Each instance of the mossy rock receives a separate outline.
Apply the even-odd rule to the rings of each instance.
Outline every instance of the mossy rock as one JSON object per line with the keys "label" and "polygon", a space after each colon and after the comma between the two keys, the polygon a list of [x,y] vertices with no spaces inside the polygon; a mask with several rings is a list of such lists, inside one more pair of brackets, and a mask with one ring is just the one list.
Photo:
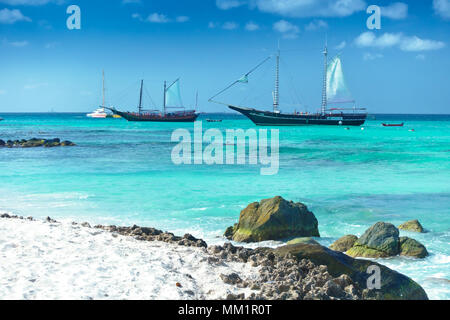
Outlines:
{"label": "mossy rock", "polygon": [[428,256],[429,255],[427,250],[424,245],[423,245],[419,242],[417,240],[406,237],[401,237],[400,240],[400,255],[404,256],[408,256],[418,258],[424,258]]}
{"label": "mossy rock", "polygon": [[[393,224],[383,222],[379,222],[367,229],[365,233],[356,241],[355,246],[361,246],[367,249],[371,249],[385,253],[386,256],[394,256],[399,254],[399,231]],[[359,249],[358,248],[358,252],[366,252],[368,251]]]}
{"label": "mossy rock", "polygon": [[346,235],[337,240],[332,244],[330,245],[330,249],[341,252],[345,252],[347,251],[354,246],[355,243],[358,239],[358,237],[354,235]]}
{"label": "mossy rock", "polygon": [[[281,256],[292,256],[299,260],[304,259],[308,259],[317,265],[326,265],[330,274],[334,277],[338,277],[344,274],[348,275],[361,289],[366,291],[365,295],[365,299],[393,300],[427,300],[428,298],[426,293],[422,287],[411,279],[406,276],[377,263],[371,261],[352,258],[345,254],[332,250],[320,245],[308,244],[297,244],[293,245],[288,245],[273,249],[274,254]],[[367,287],[367,281],[371,274],[367,273],[368,268],[373,265],[379,266],[381,271],[381,290],[365,290]]]}
{"label": "mossy rock", "polygon": [[407,231],[422,233],[424,233],[424,229],[423,227],[418,220],[410,220],[412,221],[408,221],[400,225],[398,228],[399,229]]}
{"label": "mossy rock", "polygon": [[376,249],[361,245],[356,245],[346,251],[346,254],[352,257],[374,258],[385,258],[390,256],[385,252],[377,250]]}
{"label": "mossy rock", "polygon": [[306,205],[285,200],[280,196],[249,204],[245,209],[241,211],[238,225],[232,229],[228,228],[226,233],[229,235],[233,232],[232,240],[240,242],[257,242],[269,240],[279,240],[296,237],[320,237],[318,226],[318,222],[314,214],[307,209]]}
{"label": "mossy rock", "polygon": [[301,238],[296,238],[291,240],[287,242],[287,245],[300,244],[300,243],[307,244],[315,244],[319,245],[319,243],[312,238],[310,237],[303,237]]}

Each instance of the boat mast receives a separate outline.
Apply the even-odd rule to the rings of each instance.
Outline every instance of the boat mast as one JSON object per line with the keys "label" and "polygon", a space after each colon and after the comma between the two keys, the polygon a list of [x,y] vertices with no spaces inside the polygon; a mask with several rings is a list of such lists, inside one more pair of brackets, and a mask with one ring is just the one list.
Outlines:
{"label": "boat mast", "polygon": [[327,107],[327,77],[328,63],[327,59],[328,53],[327,45],[327,41],[326,40],[325,47],[325,48],[323,52],[324,56],[324,71],[323,82],[322,101],[321,114],[324,115],[326,111]]}
{"label": "boat mast", "polygon": [[105,108],[105,77],[104,70],[102,70],[102,107]]}
{"label": "boat mast", "polygon": [[166,95],[167,87],[167,83],[168,82],[164,81],[164,91],[163,106],[163,113],[165,117],[166,111]]}
{"label": "boat mast", "polygon": [[142,104],[143,88],[143,80],[141,80],[140,96],[139,105],[139,114],[143,113],[142,112]]}
{"label": "boat mast", "polygon": [[278,49],[276,59],[276,70],[275,89],[274,94],[273,111],[274,113],[279,111],[279,69],[280,55],[280,51],[279,42],[278,45]]}

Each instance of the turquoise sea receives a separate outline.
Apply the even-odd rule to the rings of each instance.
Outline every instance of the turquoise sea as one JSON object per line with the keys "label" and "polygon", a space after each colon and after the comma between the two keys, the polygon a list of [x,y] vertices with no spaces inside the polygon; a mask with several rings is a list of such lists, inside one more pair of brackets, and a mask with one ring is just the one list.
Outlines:
{"label": "turquoise sea", "polygon": [[[409,276],[421,284],[432,299],[450,299],[450,115],[375,115],[365,124],[365,129],[336,127],[280,127],[280,171],[275,176],[260,176],[259,166],[241,165],[228,166],[188,165],[177,166],[172,163],[170,155],[175,144],[170,141],[172,130],[179,128],[193,129],[193,124],[130,123],[121,119],[90,120],[83,114],[0,114],[5,120],[0,122],[0,139],[59,138],[75,142],[78,146],[62,148],[12,149],[0,148],[0,211],[41,218],[48,216],[57,219],[68,219],[93,223],[129,225],[136,224],[151,226],[180,234],[188,232],[211,243],[223,242],[222,234],[225,228],[237,222],[240,210],[251,202],[277,195],[307,204],[318,218],[322,244],[326,245],[346,234],[361,234],[374,223],[382,221],[398,224],[413,219],[419,219],[428,232],[423,234],[407,234],[423,243],[432,255],[423,260],[401,258],[385,259],[380,262]],[[214,115],[201,115],[204,129],[257,128],[247,119],[237,115]],[[404,128],[385,128],[380,125],[384,122],[405,122]],[[222,118],[222,123],[206,123],[205,118]]]}

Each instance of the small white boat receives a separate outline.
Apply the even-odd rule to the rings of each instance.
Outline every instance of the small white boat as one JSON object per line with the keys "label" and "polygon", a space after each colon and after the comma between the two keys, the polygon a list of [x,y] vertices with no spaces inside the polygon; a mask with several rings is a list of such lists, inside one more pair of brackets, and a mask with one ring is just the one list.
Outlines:
{"label": "small white boat", "polygon": [[108,117],[108,115],[105,111],[105,78],[104,71],[102,71],[102,95],[103,99],[102,102],[102,106],[101,106],[93,112],[86,115],[87,117],[92,118],[100,119],[104,119]]}
{"label": "small white boat", "polygon": [[104,108],[99,108],[92,113],[87,114],[87,117],[94,118],[99,118],[103,119],[108,117],[108,114],[106,113]]}

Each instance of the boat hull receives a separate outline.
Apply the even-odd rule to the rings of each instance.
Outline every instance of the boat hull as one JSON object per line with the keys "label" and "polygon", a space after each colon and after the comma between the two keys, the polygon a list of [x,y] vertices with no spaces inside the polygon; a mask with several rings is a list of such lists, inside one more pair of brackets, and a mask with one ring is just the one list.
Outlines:
{"label": "boat hull", "polygon": [[229,108],[242,114],[248,118],[254,123],[259,126],[293,126],[316,125],[343,126],[360,126],[364,124],[367,118],[367,114],[359,113],[339,113],[320,115],[322,114],[310,114],[306,115],[296,114],[287,114],[270,112],[247,108],[243,108],[229,105]]}
{"label": "boat hull", "polygon": [[111,109],[113,113],[129,121],[136,122],[195,122],[199,115],[200,114],[194,113],[189,113],[169,114],[164,116],[155,114],[140,114],[128,112],[123,112]]}

